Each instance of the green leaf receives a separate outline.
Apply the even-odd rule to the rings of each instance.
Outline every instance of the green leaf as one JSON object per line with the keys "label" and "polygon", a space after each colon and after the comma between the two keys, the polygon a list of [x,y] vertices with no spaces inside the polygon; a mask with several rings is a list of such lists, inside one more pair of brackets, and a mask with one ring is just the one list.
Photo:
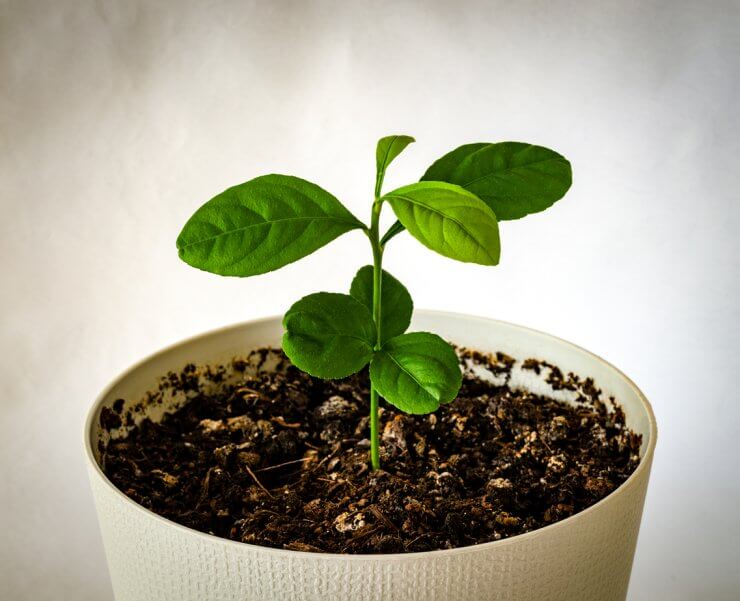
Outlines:
{"label": "green leaf", "polygon": [[[410,323],[413,310],[413,303],[410,295],[404,285],[386,271],[382,269],[381,288],[381,320],[380,331],[381,343],[405,332]],[[373,266],[369,265],[361,268],[357,273],[351,284],[350,295],[368,308],[372,314],[373,306]]]}
{"label": "green leaf", "polygon": [[306,296],[295,303],[284,316],[283,323],[285,331],[282,341],[283,350],[296,367],[316,377],[333,379],[346,377],[362,369],[371,359],[376,338],[376,330],[370,311],[360,302],[348,295],[322,292]]}
{"label": "green leaf", "polygon": [[397,235],[405,230],[404,226],[397,219],[388,229],[385,233],[380,241],[381,246],[386,246],[387,242]]}
{"label": "green leaf", "polygon": [[370,365],[370,376],[372,383],[385,400],[406,413],[421,414],[433,412],[442,404],[448,403],[455,399],[461,385],[462,377],[457,356],[451,345],[435,334],[423,332],[415,332],[398,336],[388,341],[374,356]]}
{"label": "green leaf", "polygon": [[422,177],[422,181],[443,181],[461,186],[484,200],[493,210],[499,220],[518,219],[528,214],[543,211],[565,195],[572,182],[571,164],[561,155],[544,147],[518,142],[480,143],[464,145],[450,152],[435,162]]}
{"label": "green leaf", "polygon": [[272,174],[260,177],[229,189],[215,197],[199,208],[185,225],[177,240],[179,255],[182,260],[197,268],[222,275],[246,277],[272,271],[308,255],[347,231],[365,227],[333,195],[314,184],[296,177]]}
{"label": "green leaf", "polygon": [[489,265],[497,265],[500,254],[500,244],[497,221],[494,212],[478,197],[458,186],[442,182],[418,182],[398,189],[385,195],[384,199],[390,203],[402,225],[425,246],[443,255],[460,261]]}
{"label": "green leaf", "polygon": [[415,138],[405,135],[392,135],[380,139],[377,144],[376,151],[376,183],[375,196],[379,197],[386,169],[395,158],[411,143],[415,142]]}

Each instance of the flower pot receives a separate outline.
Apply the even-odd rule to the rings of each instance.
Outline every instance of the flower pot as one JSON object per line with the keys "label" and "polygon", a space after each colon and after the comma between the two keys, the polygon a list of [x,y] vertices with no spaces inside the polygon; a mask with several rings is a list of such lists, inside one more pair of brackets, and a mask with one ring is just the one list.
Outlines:
{"label": "flower pot", "polygon": [[[180,343],[149,357],[120,376],[101,394],[90,411],[85,428],[86,458],[115,595],[118,601],[268,601],[462,600],[486,599],[588,601],[625,600],[657,433],[652,409],[640,390],[623,374],[599,357],[558,338],[522,327],[488,319],[445,313],[419,311],[415,315],[411,330],[431,330],[456,343],[483,351],[502,351],[517,359],[538,357],[584,377],[591,376],[606,396],[614,396],[624,409],[628,426],[643,437],[639,467],[622,485],[595,505],[562,521],[528,533],[503,540],[458,549],[393,555],[345,555],[299,552],[255,546],[211,536],[173,523],[136,504],[111,484],[99,466],[100,449],[110,435],[100,427],[100,412],[120,398],[132,401],[141,399],[167,371],[179,370],[187,364],[224,363],[259,346],[279,346],[282,329],[280,318],[264,319],[217,330]],[[182,399],[174,398],[146,407],[143,413],[155,420]],[[531,386],[547,386],[535,380]]]}

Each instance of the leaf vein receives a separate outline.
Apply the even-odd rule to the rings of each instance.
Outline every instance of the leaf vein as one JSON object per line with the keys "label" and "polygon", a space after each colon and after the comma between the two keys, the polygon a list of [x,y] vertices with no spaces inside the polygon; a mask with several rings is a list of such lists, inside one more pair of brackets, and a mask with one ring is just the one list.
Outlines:
{"label": "leaf vein", "polygon": [[548,158],[523,165],[508,167],[499,171],[486,174],[462,184],[461,187],[466,188],[481,181],[491,178],[497,178],[506,174],[506,172],[511,172],[522,169],[534,168],[535,165],[540,165],[551,162],[562,162],[562,158]]}
{"label": "leaf vein", "polygon": [[[455,224],[461,229],[465,236],[473,240],[478,247],[483,248],[485,253],[491,261],[496,259],[486,250],[484,245],[480,243],[473,233],[468,230],[461,221],[438,210],[422,202],[416,201],[409,197],[401,195],[391,195],[386,198],[396,198],[404,200],[416,206],[423,207],[441,217],[445,220],[449,220]],[[474,207],[469,207],[474,209]]]}
{"label": "leaf vein", "polygon": [[432,394],[428,388],[423,384],[409,371],[401,364],[397,361],[393,355],[386,350],[385,353],[398,367],[402,372],[406,374],[423,390],[431,397],[436,401],[437,401]]}
{"label": "leaf vein", "polygon": [[330,216],[316,216],[314,217],[296,217],[266,220],[262,222],[251,224],[237,228],[232,229],[215,235],[189,242],[180,246],[180,249],[185,249],[194,245],[210,242],[224,236],[236,234],[257,227],[270,226],[274,224],[283,222],[300,221],[329,220],[344,224],[351,225],[353,230],[361,227],[353,221],[338,218]]}

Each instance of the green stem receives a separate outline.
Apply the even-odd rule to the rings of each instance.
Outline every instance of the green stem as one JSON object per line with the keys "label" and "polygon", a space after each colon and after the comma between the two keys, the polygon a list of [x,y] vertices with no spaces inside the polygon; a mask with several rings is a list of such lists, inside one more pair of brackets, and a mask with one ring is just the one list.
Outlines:
{"label": "green stem", "polygon": [[[369,233],[373,254],[373,319],[375,323],[377,335],[376,339],[375,350],[379,350],[381,341],[381,320],[382,308],[381,304],[382,284],[382,258],[383,250],[379,240],[379,221],[382,202],[376,198],[373,204],[371,226]],[[371,381],[370,390],[370,441],[371,445],[370,454],[372,469],[376,470],[380,468],[379,451],[379,444],[378,393]]]}

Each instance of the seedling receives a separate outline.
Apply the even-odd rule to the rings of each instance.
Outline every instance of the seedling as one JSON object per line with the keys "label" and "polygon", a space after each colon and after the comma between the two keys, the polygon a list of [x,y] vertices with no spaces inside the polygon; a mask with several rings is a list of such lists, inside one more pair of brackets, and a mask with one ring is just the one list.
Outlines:
{"label": "seedling", "polygon": [[[419,181],[383,194],[382,189],[387,166],[415,139],[401,134],[382,138],[377,144],[375,189],[369,226],[357,219],[334,196],[317,185],[296,177],[276,174],[262,176],[225,190],[198,209],[186,224],[176,241],[180,258],[191,266],[224,276],[246,277],[272,271],[306,256],[348,231],[360,229],[368,236],[374,262],[358,270],[347,294],[319,292],[296,301],[284,316],[283,350],[295,366],[311,375],[327,379],[345,378],[369,365],[370,387],[370,458],[373,469],[379,469],[378,397],[405,412],[416,414],[430,413],[456,398],[463,378],[453,346],[434,333],[408,332],[413,309],[412,299],[405,286],[382,268],[383,254],[390,240],[405,230],[432,251],[459,261],[488,265],[498,265],[500,253],[498,221],[516,219],[548,208],[565,194],[571,183],[571,166],[563,156],[543,147],[515,142],[465,144],[434,162]],[[380,230],[381,210],[387,203],[398,219],[382,236]]]}

